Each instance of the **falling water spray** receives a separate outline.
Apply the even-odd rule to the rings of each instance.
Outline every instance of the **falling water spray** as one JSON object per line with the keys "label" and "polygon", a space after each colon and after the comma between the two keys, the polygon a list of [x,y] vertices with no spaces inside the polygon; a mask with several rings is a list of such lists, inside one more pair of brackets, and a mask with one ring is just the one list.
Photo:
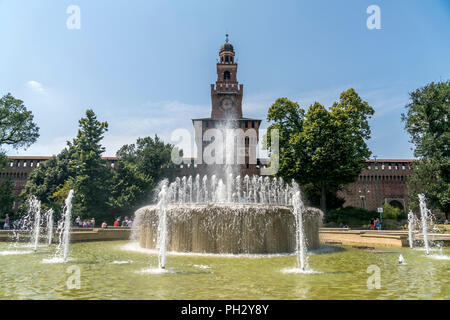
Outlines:
{"label": "falling water spray", "polygon": [[297,264],[300,269],[304,271],[308,268],[307,261],[306,244],[303,223],[303,219],[304,205],[302,200],[300,191],[296,191],[292,199],[293,208],[293,212],[296,220],[296,244]]}
{"label": "falling water spray", "polygon": [[428,234],[427,227],[428,211],[425,200],[425,195],[423,194],[419,194],[418,196],[419,198],[421,215],[422,225],[423,237],[426,254],[429,255],[429,249]]}
{"label": "falling water spray", "polygon": [[48,245],[51,245],[53,236],[53,224],[54,222],[53,217],[53,213],[54,213],[53,209],[49,209],[46,214],[47,216],[47,235]]}
{"label": "falling water spray", "polygon": [[66,262],[68,257],[70,242],[70,234],[72,215],[72,202],[74,191],[70,190],[68,194],[68,196],[65,201],[65,205],[63,209],[64,224],[63,235],[63,258],[64,262]]}
{"label": "falling water spray", "polygon": [[36,253],[38,246],[40,234],[40,229],[41,215],[40,211],[41,203],[36,197],[32,196],[29,201],[30,211],[34,216],[34,222],[32,236],[32,243],[34,246],[34,250]]}
{"label": "falling water spray", "polygon": [[159,252],[158,259],[160,269],[165,269],[166,264],[167,236],[167,216],[168,194],[168,189],[167,187],[168,181],[164,180],[162,185],[161,190],[158,195],[159,202],[158,203],[159,217],[158,232],[158,236],[157,243],[159,248]]}
{"label": "falling water spray", "polygon": [[411,249],[414,247],[414,243],[413,245],[414,239],[414,232],[415,216],[413,212],[411,210],[408,215],[408,233],[409,245]]}

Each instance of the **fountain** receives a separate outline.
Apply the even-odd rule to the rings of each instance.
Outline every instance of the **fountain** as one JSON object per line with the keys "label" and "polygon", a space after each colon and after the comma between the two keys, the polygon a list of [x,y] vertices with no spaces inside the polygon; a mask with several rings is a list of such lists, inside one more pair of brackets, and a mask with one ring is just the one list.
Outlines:
{"label": "fountain", "polygon": [[167,180],[164,180],[161,186],[161,190],[158,196],[159,201],[157,207],[158,205],[159,214],[157,246],[159,250],[158,260],[160,269],[165,269],[166,260],[167,232],[167,199],[168,195],[167,186]]}
{"label": "fountain", "polygon": [[[174,182],[164,181],[159,185],[157,205],[147,206],[136,211],[134,227],[138,229],[139,235],[133,234],[134,239],[138,239],[142,248],[157,249],[159,253],[159,267],[165,267],[165,251],[230,254],[267,254],[296,252],[299,256],[299,266],[306,269],[306,250],[319,248],[318,230],[324,214],[318,209],[304,207],[298,186],[294,183],[290,185],[284,183],[282,179],[273,179],[256,176],[235,177],[229,170],[222,176],[203,176],[200,189],[200,177],[195,178],[194,188],[190,188],[192,177],[176,178]],[[296,200],[293,207],[293,196]]]}
{"label": "fountain", "polygon": [[60,226],[59,243],[56,250],[55,255],[55,260],[57,261],[68,262],[68,256],[70,244],[70,234],[72,215],[72,202],[74,191],[70,190],[66,199],[64,206],[62,210],[62,218],[63,220]]}
{"label": "fountain", "polygon": [[426,254],[429,255],[430,251],[429,247],[428,236],[427,224],[428,216],[428,211],[425,200],[426,199],[424,194],[420,194],[418,195],[420,204],[421,217],[423,236],[424,245],[426,252]]}
{"label": "fountain", "polygon": [[34,223],[32,231],[31,241],[31,245],[34,246],[34,251],[36,252],[37,250],[39,241],[40,233],[41,214],[40,212],[41,208],[41,203],[36,197],[32,196],[29,200],[29,209],[30,213],[34,218]]}
{"label": "fountain", "polygon": [[411,210],[408,214],[408,235],[409,245],[411,249],[414,247],[414,227],[416,222],[416,218],[413,212]]}
{"label": "fountain", "polygon": [[296,219],[296,241],[297,267],[304,271],[308,268],[307,261],[306,248],[305,233],[304,235],[303,217],[304,205],[302,201],[300,191],[297,191],[294,195],[292,200],[294,211],[294,215]]}
{"label": "fountain", "polygon": [[54,213],[53,209],[49,209],[46,213],[45,215],[47,216],[47,242],[49,246],[51,245],[53,238],[53,224],[54,222],[53,217],[53,213]]}

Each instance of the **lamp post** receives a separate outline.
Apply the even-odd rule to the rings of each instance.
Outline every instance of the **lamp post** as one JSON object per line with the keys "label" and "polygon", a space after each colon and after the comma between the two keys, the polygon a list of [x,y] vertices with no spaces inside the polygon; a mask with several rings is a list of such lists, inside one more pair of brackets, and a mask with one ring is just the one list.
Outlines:
{"label": "lamp post", "polygon": [[380,214],[380,222],[382,222],[382,216],[381,201],[380,203],[381,199],[379,184],[379,169],[377,161],[377,156],[374,156],[375,162],[376,176],[376,180],[377,198],[377,202],[378,210]]}

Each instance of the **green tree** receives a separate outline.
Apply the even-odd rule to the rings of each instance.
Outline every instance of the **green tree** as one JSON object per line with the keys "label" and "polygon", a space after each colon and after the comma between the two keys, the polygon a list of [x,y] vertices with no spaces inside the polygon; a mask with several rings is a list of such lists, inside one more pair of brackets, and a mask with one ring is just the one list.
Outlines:
{"label": "green tree", "polygon": [[16,198],[13,193],[14,189],[14,183],[10,180],[12,179],[8,179],[1,182],[0,183],[0,217],[5,217],[6,214],[13,214],[14,210],[13,209],[14,203],[16,200]]}
{"label": "green tree", "polygon": [[[0,170],[6,166],[7,162],[7,158],[2,148],[6,146],[14,149],[27,148],[35,142],[39,136],[39,129],[34,121],[34,117],[31,111],[28,111],[21,100],[14,98],[9,92],[8,94],[0,98]],[[0,215],[8,214],[12,214],[13,205],[16,198],[13,194],[14,187],[12,181],[7,180],[0,183]]]}
{"label": "green tree", "polygon": [[64,204],[65,199],[67,198],[70,190],[74,188],[74,178],[70,177],[69,177],[59,189],[55,192],[52,194],[51,198],[58,207],[62,207]]}
{"label": "green tree", "polygon": [[61,151],[59,155],[48,160],[40,163],[40,166],[34,169],[29,176],[25,187],[20,196],[22,200],[27,199],[29,196],[34,195],[40,200],[43,205],[46,205],[55,209],[60,207],[59,206],[52,197],[64,184],[69,178],[74,176],[74,170],[71,169],[71,152],[66,148]]}
{"label": "green tree", "polygon": [[8,146],[16,150],[23,147],[26,148],[33,144],[39,136],[39,129],[33,121],[34,117],[31,111],[28,111],[24,105],[23,101],[15,98],[9,93],[8,94],[0,98],[0,169],[4,168],[7,161],[6,156],[3,150],[1,150],[4,146]]}
{"label": "green tree", "polygon": [[383,219],[388,219],[399,220],[406,219],[407,217],[406,212],[405,214],[404,210],[394,207],[388,204],[384,204],[383,207]]}
{"label": "green tree", "polygon": [[419,158],[414,167],[413,173],[408,179],[409,194],[411,201],[411,209],[417,209],[418,205],[417,194],[424,193],[428,200],[428,205],[432,208],[438,209],[448,217],[450,210],[450,126],[449,122],[450,114],[450,80],[445,82],[431,83],[410,93],[410,102],[406,107],[406,114],[402,114],[402,119],[405,123],[405,128],[411,137],[411,141],[415,146],[414,155]]}
{"label": "green tree", "polygon": [[101,217],[107,215],[107,201],[109,197],[109,186],[111,175],[111,170],[107,167],[106,162],[101,157],[105,149],[101,144],[104,134],[108,128],[107,122],[99,122],[93,110],[89,109],[86,112],[86,117],[79,120],[79,128],[77,136],[72,142],[68,142],[68,146],[71,157],[70,167],[74,174],[74,180],[73,184],[74,190],[74,208],[79,215],[86,218],[92,216],[96,216]]}
{"label": "green tree", "polygon": [[[366,102],[361,99],[354,89],[350,89],[341,93],[339,102],[335,102],[329,110],[317,102],[310,106],[307,113],[296,103],[284,98],[278,99],[269,109],[267,120],[272,122],[268,130],[278,129],[280,133],[279,142],[280,152],[279,156],[280,162],[279,175],[288,180],[294,179],[302,185],[307,185],[312,192],[320,192],[320,207],[326,213],[327,193],[335,194],[345,185],[355,181],[361,171],[366,165],[365,161],[371,154],[365,141],[370,138],[370,128],[367,120],[374,114],[373,108]],[[268,145],[270,149],[271,142],[268,134]]]}
{"label": "green tree", "polygon": [[16,149],[23,147],[27,148],[36,141],[39,136],[39,129],[33,121],[34,116],[31,111],[28,111],[21,100],[15,98],[9,93],[1,98],[0,99],[0,146],[7,145]]}
{"label": "green tree", "polygon": [[171,154],[174,146],[170,144],[165,144],[157,135],[155,138],[147,137],[138,139],[135,144],[125,145],[117,152],[117,156],[121,159],[118,163],[114,171],[114,175],[109,203],[115,212],[131,212],[143,205],[150,203],[152,200],[152,192],[157,183],[164,178],[174,173],[175,166],[171,160]]}

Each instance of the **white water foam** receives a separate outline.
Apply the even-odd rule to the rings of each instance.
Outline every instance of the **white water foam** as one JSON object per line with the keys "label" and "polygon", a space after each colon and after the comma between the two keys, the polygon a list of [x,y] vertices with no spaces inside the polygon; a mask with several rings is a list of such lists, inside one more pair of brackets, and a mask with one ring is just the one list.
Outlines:
{"label": "white water foam", "polygon": [[303,270],[305,269],[299,268],[293,267],[295,268],[286,268],[281,270],[282,273],[300,274],[320,274],[323,272],[316,271],[309,269]]}
{"label": "white water foam", "polygon": [[32,251],[25,251],[11,250],[8,250],[4,251],[0,251],[0,256],[15,255],[19,255],[30,254],[34,252]]}
{"label": "white water foam", "polygon": [[152,268],[147,268],[136,272],[136,273],[143,274],[163,274],[174,273],[176,272],[172,269],[153,268]]}
{"label": "white water foam", "polygon": [[118,265],[123,264],[129,264],[133,262],[134,261],[128,260],[130,261],[126,260],[128,261],[113,261],[109,264],[120,264]]}
{"label": "white water foam", "polygon": [[64,259],[64,257],[52,257],[54,258],[47,259],[43,259],[42,263],[47,264],[52,264],[65,263],[70,261],[70,259]]}
{"label": "white water foam", "polygon": [[193,265],[194,267],[202,269],[210,269],[212,268],[206,265]]}
{"label": "white water foam", "polygon": [[444,255],[429,255],[425,257],[431,258],[437,260],[450,260],[450,256]]}

